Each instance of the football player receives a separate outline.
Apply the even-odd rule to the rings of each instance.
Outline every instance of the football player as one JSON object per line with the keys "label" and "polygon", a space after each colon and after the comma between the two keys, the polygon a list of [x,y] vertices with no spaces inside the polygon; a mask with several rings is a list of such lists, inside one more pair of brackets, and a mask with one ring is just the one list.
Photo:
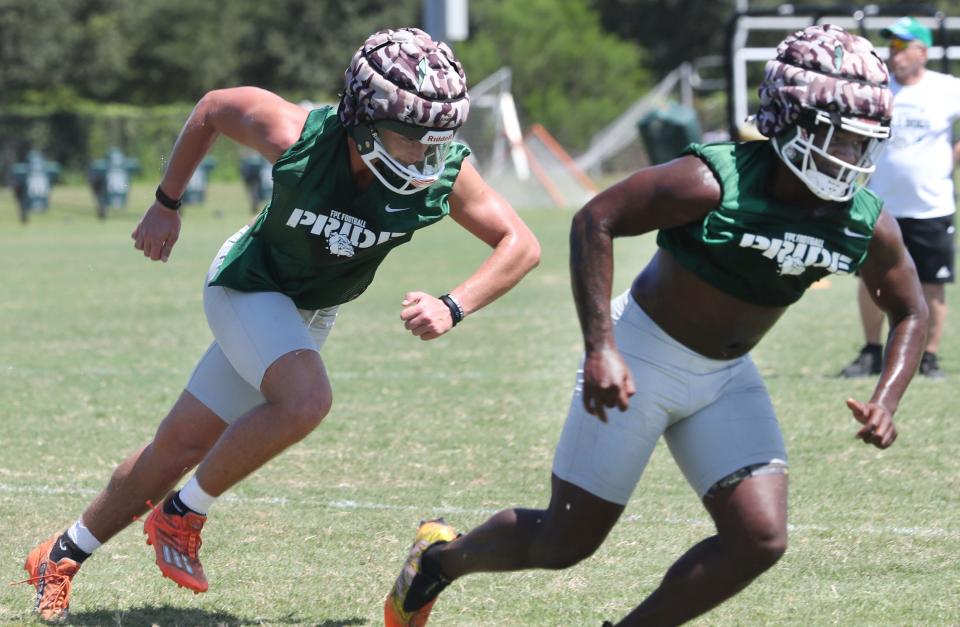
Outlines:
{"label": "football player", "polygon": [[[569,568],[598,549],[624,510],[658,440],[663,436],[675,461],[714,522],[716,532],[693,546],[671,566],[658,586],[619,625],[675,625],[699,616],[736,594],[780,559],[787,547],[787,455],[775,411],[750,352],[790,306],[819,278],[858,270],[892,321],[889,356],[872,396],[866,401],[847,399],[846,406],[860,426],[857,435],[863,442],[885,450],[898,436],[892,417],[920,361],[928,314],[913,263],[904,250],[896,222],[882,210],[882,200],[863,187],[873,171],[877,152],[889,133],[891,99],[886,68],[868,41],[829,24],[796,32],[781,42],[760,86],[759,131],[771,140],[691,145],[681,157],[661,166],[643,169],[596,196],[579,211],[572,223],[570,269],[585,351],[553,465],[551,497],[547,509],[505,509],[462,537],[441,519],[421,524],[405,565],[386,601],[386,625],[423,625],[439,592],[454,579],[476,572]],[[613,238],[658,231],[658,252],[625,292],[611,300]]]}

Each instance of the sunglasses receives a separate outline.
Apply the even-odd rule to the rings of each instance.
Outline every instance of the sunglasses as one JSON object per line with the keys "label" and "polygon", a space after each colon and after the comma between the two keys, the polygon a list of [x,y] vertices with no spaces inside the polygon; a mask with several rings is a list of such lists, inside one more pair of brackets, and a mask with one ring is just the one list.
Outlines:
{"label": "sunglasses", "polygon": [[889,41],[888,46],[890,50],[896,52],[900,52],[905,50],[909,48],[913,42],[912,40],[906,40],[898,38],[891,38]]}

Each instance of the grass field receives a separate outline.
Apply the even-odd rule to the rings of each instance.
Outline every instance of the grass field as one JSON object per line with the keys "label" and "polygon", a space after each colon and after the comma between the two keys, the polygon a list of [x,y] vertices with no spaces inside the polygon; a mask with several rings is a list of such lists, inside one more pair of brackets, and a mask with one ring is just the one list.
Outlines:
{"label": "grass field", "polygon": [[[552,453],[562,425],[581,345],[566,269],[568,212],[530,208],[521,211],[544,245],[542,265],[511,293],[437,341],[423,343],[406,334],[398,320],[401,295],[412,288],[439,294],[455,286],[485,257],[486,249],[450,221],[422,232],[392,255],[365,296],[345,306],[323,353],[334,387],[334,410],[318,430],[217,502],[204,534],[203,558],[212,590],[196,597],[160,577],[137,523],[87,561],[74,586],[72,623],[84,625],[172,625],[243,624],[347,626],[381,624],[382,599],[395,578],[418,519],[440,515],[465,530],[502,507],[545,505]],[[210,339],[200,304],[201,277],[219,244],[248,218],[241,187],[213,186],[205,207],[188,207],[181,239],[168,264],[149,263],[133,249],[129,235],[153,188],[135,187],[130,209],[102,222],[94,220],[91,195],[83,188],[54,189],[54,208],[23,226],[17,222],[10,190],[0,190],[0,263],[4,296],[0,304],[0,571],[7,582],[23,578],[22,559],[34,544],[71,523],[106,481],[115,463],[149,438]],[[915,380],[897,416],[901,438],[884,453],[853,440],[856,427],[843,402],[848,395],[867,400],[872,382],[847,382],[834,376],[861,345],[852,278],[834,278],[829,288],[809,291],[754,353],[778,409],[791,457],[791,546],[783,561],[744,592],[695,625],[960,625],[960,415],[960,317],[956,289],[942,349],[946,381]],[[622,616],[654,588],[673,558],[711,531],[704,511],[661,446],[618,527],[594,558],[566,571],[471,576],[453,584],[435,607],[432,625],[593,625]],[[652,236],[618,242],[616,290],[623,290],[654,249]],[[32,587],[0,586],[0,623],[31,623]]]}

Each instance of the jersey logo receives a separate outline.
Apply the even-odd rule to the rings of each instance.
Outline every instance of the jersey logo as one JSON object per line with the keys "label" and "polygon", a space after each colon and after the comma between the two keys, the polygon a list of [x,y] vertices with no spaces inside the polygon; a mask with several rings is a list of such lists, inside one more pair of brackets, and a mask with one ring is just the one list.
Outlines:
{"label": "jersey logo", "polygon": [[379,245],[393,239],[407,235],[407,233],[386,231],[376,232],[368,229],[365,220],[334,210],[327,215],[296,208],[291,213],[286,225],[291,228],[310,227],[309,234],[324,237],[327,243],[327,248],[332,256],[352,257],[360,250]]}
{"label": "jersey logo", "polygon": [[870,235],[864,235],[856,232],[845,226],[843,230],[844,235],[850,237],[861,239],[870,239]]}
{"label": "jersey logo", "polygon": [[739,247],[759,250],[763,256],[778,263],[778,272],[780,276],[799,276],[810,268],[823,268],[833,274],[848,274],[852,272],[852,260],[849,256],[825,249],[823,239],[793,233],[785,232],[783,238],[775,238],[749,233],[744,233],[739,243]]}
{"label": "jersey logo", "polygon": [[351,257],[355,255],[355,250],[346,236],[340,233],[335,233],[327,239],[329,252],[336,256],[340,256]]}
{"label": "jersey logo", "polygon": [[806,271],[806,266],[800,258],[792,256],[786,256],[781,263],[779,269],[779,274],[782,276],[788,275],[797,276],[802,274]]}
{"label": "jersey logo", "polygon": [[409,210],[409,207],[400,208],[392,207],[388,203],[385,207],[385,211],[389,213],[401,212]]}

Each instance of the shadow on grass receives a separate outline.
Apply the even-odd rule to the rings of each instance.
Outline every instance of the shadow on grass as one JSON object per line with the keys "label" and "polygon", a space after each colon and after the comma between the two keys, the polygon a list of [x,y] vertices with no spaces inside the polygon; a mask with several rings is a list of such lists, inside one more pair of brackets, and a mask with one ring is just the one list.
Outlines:
{"label": "shadow on grass", "polygon": [[69,625],[95,625],[138,626],[142,625],[175,626],[220,626],[278,624],[309,624],[318,627],[348,627],[367,624],[367,620],[357,617],[330,620],[314,623],[292,613],[279,617],[263,617],[253,620],[240,618],[230,613],[215,611],[209,611],[193,608],[175,608],[164,606],[147,606],[121,611],[113,611],[71,612],[68,621]]}

